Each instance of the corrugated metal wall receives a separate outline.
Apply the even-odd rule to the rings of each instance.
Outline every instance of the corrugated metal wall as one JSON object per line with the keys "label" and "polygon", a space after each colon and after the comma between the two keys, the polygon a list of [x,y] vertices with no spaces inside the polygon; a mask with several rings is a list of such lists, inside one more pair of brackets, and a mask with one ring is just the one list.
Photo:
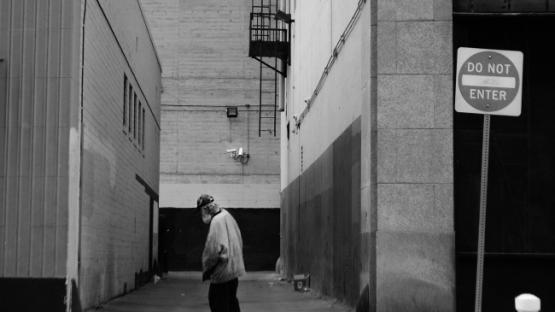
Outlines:
{"label": "corrugated metal wall", "polygon": [[66,270],[68,209],[67,204],[68,180],[69,120],[71,72],[72,33],[71,26],[73,5],[79,5],[77,1],[47,0],[0,0],[0,58],[4,59],[0,64],[0,277],[64,277]]}

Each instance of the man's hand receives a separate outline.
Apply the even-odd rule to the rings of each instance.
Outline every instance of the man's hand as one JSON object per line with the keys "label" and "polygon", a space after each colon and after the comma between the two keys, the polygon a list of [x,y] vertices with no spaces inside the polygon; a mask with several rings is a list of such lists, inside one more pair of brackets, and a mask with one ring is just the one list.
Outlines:
{"label": "man's hand", "polygon": [[218,258],[215,264],[209,269],[204,272],[203,273],[202,280],[203,282],[210,279],[211,276],[215,270],[217,266],[221,264],[222,262],[226,262],[227,261],[227,257],[226,259]]}
{"label": "man's hand", "polygon": [[212,270],[207,271],[203,272],[202,276],[202,280],[203,282],[210,279],[211,273],[213,272],[209,272]]}

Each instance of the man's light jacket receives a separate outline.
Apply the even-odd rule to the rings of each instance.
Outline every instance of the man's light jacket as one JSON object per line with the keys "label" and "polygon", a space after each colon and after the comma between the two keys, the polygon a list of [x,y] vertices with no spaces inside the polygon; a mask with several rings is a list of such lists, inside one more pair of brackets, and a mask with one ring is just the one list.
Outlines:
{"label": "man's light jacket", "polygon": [[223,208],[221,212],[213,216],[211,222],[202,257],[203,272],[213,270],[211,277],[211,283],[223,283],[239,277],[245,273],[242,249],[242,240],[239,228],[234,218]]}

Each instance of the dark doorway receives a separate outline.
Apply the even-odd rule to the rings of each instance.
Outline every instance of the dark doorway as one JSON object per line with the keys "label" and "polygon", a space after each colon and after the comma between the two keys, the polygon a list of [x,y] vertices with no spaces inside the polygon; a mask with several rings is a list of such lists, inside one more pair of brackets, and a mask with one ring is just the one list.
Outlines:
{"label": "dark doorway", "polygon": [[[555,124],[555,60],[553,50],[547,48],[555,28],[555,17],[538,15],[514,16],[493,15],[483,16],[466,16],[456,15],[454,19],[454,50],[461,46],[494,49],[521,50],[524,54],[523,95],[523,111],[520,117],[492,117],[486,239],[486,251],[484,275],[483,311],[514,311],[514,298],[521,293],[532,293],[542,298],[542,311],[555,311],[555,299],[552,285],[555,275]],[[477,234],[480,182],[482,126],[482,115],[455,113],[454,118],[456,266],[457,311],[473,311],[474,301]]]}
{"label": "dark doorway", "polygon": [[[165,208],[160,209],[159,258],[163,271],[201,271],[201,256],[208,230],[208,226],[204,225],[195,209],[184,209]],[[243,252],[245,264],[247,271],[266,270],[274,270],[276,262],[279,256],[280,240],[280,209],[227,209],[236,220],[241,230],[243,242]]]}

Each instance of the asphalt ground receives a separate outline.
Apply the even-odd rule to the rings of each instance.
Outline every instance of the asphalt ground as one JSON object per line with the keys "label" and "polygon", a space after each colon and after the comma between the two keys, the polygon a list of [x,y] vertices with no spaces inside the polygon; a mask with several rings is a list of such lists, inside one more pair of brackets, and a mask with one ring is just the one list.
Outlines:
{"label": "asphalt ground", "polygon": [[[155,284],[151,283],[124,296],[115,299],[102,306],[98,311],[107,312],[210,312],[208,304],[208,282],[201,283],[201,272],[170,272],[167,276]],[[238,296],[242,312],[275,312],[279,311],[298,312],[314,312],[318,311],[329,312],[350,312],[354,310],[333,299],[322,297],[311,291],[304,292],[294,291],[292,283],[281,280],[278,275],[272,272],[252,272],[239,279]]]}

